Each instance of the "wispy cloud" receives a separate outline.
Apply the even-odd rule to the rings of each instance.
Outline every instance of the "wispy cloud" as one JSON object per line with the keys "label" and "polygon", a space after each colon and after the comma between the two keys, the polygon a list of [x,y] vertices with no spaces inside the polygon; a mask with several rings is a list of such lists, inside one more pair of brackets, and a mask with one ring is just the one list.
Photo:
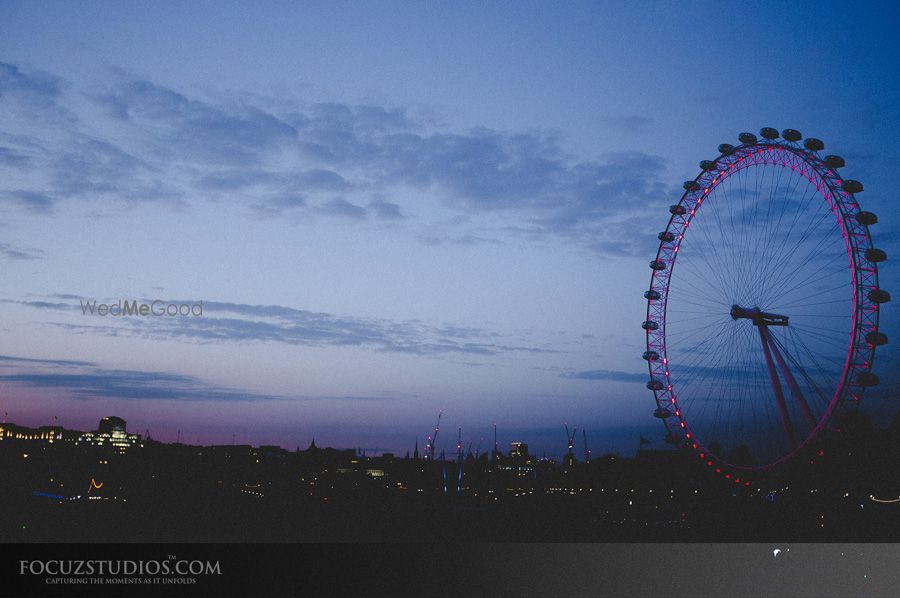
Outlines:
{"label": "wispy cloud", "polygon": [[375,402],[401,400],[401,395],[386,393],[367,395],[307,396],[287,396],[265,394],[243,391],[210,384],[193,376],[156,371],[105,369],[92,362],[72,360],[40,359],[4,355],[0,355],[0,368],[21,370],[16,373],[0,374],[0,381],[33,388],[61,391],[74,399],[85,400],[101,398],[131,400],[162,400],[232,402],[277,401],[285,400],[306,401]]}
{"label": "wispy cloud", "polygon": [[19,189],[10,191],[3,192],[2,196],[8,201],[16,203],[32,213],[49,213],[51,210],[55,201],[52,197],[44,193]]}
{"label": "wispy cloud", "polygon": [[[401,321],[343,316],[276,305],[255,305],[205,300],[203,304],[203,316],[182,318],[160,317],[107,317],[100,323],[50,322],[52,326],[78,334],[126,335],[154,339],[181,339],[203,343],[226,342],[273,342],[302,346],[323,347],[328,346],[369,348],[377,351],[420,355],[465,354],[488,356],[506,353],[558,353],[553,347],[504,341],[504,335],[486,329],[448,325],[435,326],[416,321]],[[71,311],[81,309],[79,304],[53,301],[4,299],[0,301],[46,310]]]}
{"label": "wispy cloud", "polygon": [[32,260],[41,258],[43,254],[42,250],[27,248],[16,248],[7,243],[0,243],[0,256],[10,260]]}
{"label": "wispy cloud", "polygon": [[76,399],[110,398],[121,399],[151,399],[197,401],[250,401],[283,399],[284,397],[239,391],[209,384],[195,377],[165,372],[111,369],[104,369],[92,362],[70,360],[38,359],[1,355],[0,365],[24,370],[17,373],[0,374],[0,381],[36,388],[47,388],[61,390]]}
{"label": "wispy cloud", "polygon": [[[169,201],[179,205],[204,198],[226,199],[268,218],[335,217],[357,221],[404,220],[409,211],[395,196],[403,189],[424,193],[463,215],[500,215],[507,226],[480,233],[446,222],[423,235],[423,222],[409,222],[408,229],[427,245],[449,242],[475,243],[524,230],[530,238],[559,236],[601,253],[635,254],[633,236],[621,232],[628,222],[651,207],[662,205],[668,187],[660,181],[666,163],[661,157],[637,152],[609,153],[592,159],[567,154],[558,135],[543,131],[507,132],[482,127],[460,132],[411,119],[404,108],[336,103],[309,104],[234,94],[211,98],[192,95],[115,70],[101,87],[71,91],[63,79],[40,73],[26,73],[16,65],[0,64],[0,98],[28,95],[31,109],[49,111],[62,106],[78,119],[54,137],[36,133],[33,138],[2,136],[0,169],[14,165],[42,176],[25,177],[12,172],[0,196],[36,213],[49,213],[58,202],[76,198],[93,201]],[[608,118],[613,126],[640,130],[650,119],[634,115]]]}
{"label": "wispy cloud", "polygon": [[16,356],[0,355],[0,364],[8,366],[28,365],[43,366],[89,366],[94,365],[90,362],[73,360],[45,359],[29,358]]}
{"label": "wispy cloud", "polygon": [[603,121],[619,132],[634,134],[641,133],[647,130],[653,123],[653,119],[639,115],[627,115],[625,116],[615,116],[603,117]]}
{"label": "wispy cloud", "polygon": [[193,377],[161,372],[150,372],[119,370],[105,370],[99,369],[90,373],[41,373],[7,374],[0,375],[0,380],[34,387],[62,389],[68,392],[71,397],[78,399],[108,398],[125,399],[146,399],[196,401],[200,400],[213,401],[243,401],[276,400],[284,397],[243,392],[205,384]]}
{"label": "wispy cloud", "polygon": [[647,373],[632,372],[613,370],[597,369],[599,370],[578,371],[561,373],[559,377],[568,379],[589,380],[597,381],[598,380],[620,382],[638,382],[645,383],[649,378]]}
{"label": "wispy cloud", "polygon": [[8,97],[12,100],[20,102],[24,106],[45,110],[55,108],[56,103],[62,92],[62,83],[60,78],[46,72],[36,70],[24,71],[15,65],[0,62],[0,95]]}

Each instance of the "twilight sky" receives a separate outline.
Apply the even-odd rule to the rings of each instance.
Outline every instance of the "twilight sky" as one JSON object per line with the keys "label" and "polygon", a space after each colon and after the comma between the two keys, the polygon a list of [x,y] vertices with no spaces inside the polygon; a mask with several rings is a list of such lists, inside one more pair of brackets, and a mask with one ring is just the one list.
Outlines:
{"label": "twilight sky", "polygon": [[[894,256],[900,251],[900,212],[896,209],[900,127],[900,44],[893,30],[899,9],[878,4],[689,3],[252,3],[3,2],[0,9],[0,406],[16,423],[91,428],[102,415],[120,415],[137,432],[193,442],[306,445],[314,435],[318,444],[404,452],[429,432],[440,409],[448,452],[461,425],[465,444],[488,451],[493,421],[499,424],[501,444],[520,439],[555,456],[564,450],[563,422],[587,428],[593,453],[633,450],[641,433],[663,447],[641,358],[648,264],[683,180],[695,177],[700,159],[714,157],[717,145],[764,126],[797,128],[848,160],[843,175],[865,182],[861,204],[879,215],[874,242]],[[79,300],[204,301],[201,318],[114,318],[82,315]],[[877,356],[882,386],[866,395],[866,409],[877,415],[896,412],[897,353],[891,344]],[[891,303],[883,312],[883,329],[893,340],[900,335]],[[897,274],[887,261],[881,286],[900,296]]]}

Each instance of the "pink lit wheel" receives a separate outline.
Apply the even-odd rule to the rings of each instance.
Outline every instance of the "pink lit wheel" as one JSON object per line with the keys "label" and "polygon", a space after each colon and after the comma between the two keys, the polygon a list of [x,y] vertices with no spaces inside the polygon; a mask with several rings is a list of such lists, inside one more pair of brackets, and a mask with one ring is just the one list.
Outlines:
{"label": "pink lit wheel", "polygon": [[861,210],[856,198],[863,184],[838,175],[845,161],[834,155],[820,156],[824,143],[791,130],[761,129],[759,138],[747,132],[739,136],[741,145],[720,144],[718,157],[700,162],[701,172],[694,180],[685,182],[682,198],[668,209],[671,215],[660,241],[647,293],[646,353],[650,376],[647,387],[653,391],[657,405],[654,415],[664,422],[669,443],[689,446],[707,466],[738,484],[746,484],[750,475],[786,462],[825,429],[833,415],[860,402],[864,389],[879,382],[871,371],[876,347],[888,341],[878,330],[879,306],[891,297],[878,286],[877,263],[887,258],[884,252],[873,247],[868,227],[878,222],[875,215]]}

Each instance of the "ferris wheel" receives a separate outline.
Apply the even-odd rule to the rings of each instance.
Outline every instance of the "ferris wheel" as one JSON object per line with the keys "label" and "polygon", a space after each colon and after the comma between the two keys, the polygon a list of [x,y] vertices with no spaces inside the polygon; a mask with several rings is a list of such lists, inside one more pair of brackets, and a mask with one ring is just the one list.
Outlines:
{"label": "ferris wheel", "polygon": [[825,143],[792,130],[779,131],[766,127],[757,135],[741,132],[738,145],[720,144],[718,157],[700,162],[701,174],[684,184],[681,199],[669,208],[670,219],[659,237],[658,251],[650,266],[652,273],[647,299],[645,360],[649,363],[649,387],[658,405],[653,414],[664,422],[669,443],[690,447],[706,466],[737,484],[749,484],[748,477],[788,461],[823,431],[837,410],[859,402],[865,389],[880,382],[872,370],[876,347],[888,342],[878,328],[880,306],[891,298],[878,284],[878,264],[887,258],[885,252],[873,246],[868,228],[878,222],[875,214],[861,210],[856,198],[864,186],[839,174],[845,159],[835,155],[820,156]]}

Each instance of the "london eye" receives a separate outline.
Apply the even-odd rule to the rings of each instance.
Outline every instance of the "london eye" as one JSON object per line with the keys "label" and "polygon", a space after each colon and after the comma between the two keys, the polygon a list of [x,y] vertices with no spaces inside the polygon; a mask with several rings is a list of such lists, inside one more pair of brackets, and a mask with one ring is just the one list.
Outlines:
{"label": "london eye", "polygon": [[664,423],[669,443],[691,448],[702,463],[737,484],[748,484],[753,475],[788,462],[830,426],[836,413],[857,406],[866,388],[880,382],[872,370],[876,348],[889,340],[878,328],[880,308],[891,296],[878,285],[878,264],[888,256],[873,245],[869,229],[878,222],[875,214],[861,210],[857,197],[864,191],[861,182],[841,176],[846,161],[838,155],[823,155],[824,143],[792,129],[778,130],[766,127],[758,134],[740,133],[738,145],[720,144],[716,158],[700,161],[700,174],[684,183],[680,201],[670,206],[668,223],[659,235],[657,256],[650,262],[651,278],[646,298],[646,350],[643,355],[649,366],[648,386],[657,401],[654,415]]}

